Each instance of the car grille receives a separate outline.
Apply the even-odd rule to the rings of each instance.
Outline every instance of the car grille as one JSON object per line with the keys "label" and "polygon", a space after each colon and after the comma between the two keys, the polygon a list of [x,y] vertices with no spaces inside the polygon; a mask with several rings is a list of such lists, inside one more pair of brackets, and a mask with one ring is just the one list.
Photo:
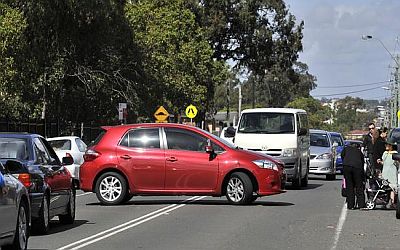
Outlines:
{"label": "car grille", "polygon": [[312,170],[318,170],[318,167],[311,167],[311,165],[309,169]]}
{"label": "car grille", "polygon": [[270,156],[276,157],[281,155],[282,150],[280,149],[270,149],[266,151],[264,151],[261,149],[247,149],[251,151],[256,151],[265,153]]}

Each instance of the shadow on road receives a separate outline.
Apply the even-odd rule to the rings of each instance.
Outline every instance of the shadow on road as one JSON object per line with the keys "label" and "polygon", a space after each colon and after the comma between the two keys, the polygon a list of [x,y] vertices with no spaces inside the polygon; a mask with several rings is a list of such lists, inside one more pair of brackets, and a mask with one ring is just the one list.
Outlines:
{"label": "shadow on road", "polygon": [[[46,234],[49,235],[54,234],[62,232],[67,231],[80,226],[84,224],[88,224],[89,221],[85,220],[74,220],[76,221],[72,224],[68,225],[64,225],[60,223],[58,222],[60,221],[51,221],[50,224],[50,229],[48,233]],[[36,234],[33,232],[32,231],[32,236],[41,236],[40,234]],[[91,223],[89,224],[94,224],[95,223]]]}
{"label": "shadow on road", "polygon": [[316,189],[322,186],[324,185],[322,184],[313,184],[309,183],[307,187],[302,187],[301,189],[292,187],[290,184],[290,183],[285,187],[287,191],[288,190],[307,190]]}
{"label": "shadow on road", "polygon": [[[114,207],[134,205],[171,205],[176,204],[199,205],[220,205],[237,206],[231,204],[226,200],[206,200],[188,201],[166,200],[132,200],[124,204],[115,206]],[[245,205],[248,206],[272,206],[270,207],[279,206],[291,206],[295,205],[295,204],[287,202],[281,202],[269,201],[257,200],[251,204]],[[99,203],[89,203],[85,205],[92,206],[103,206]]]}

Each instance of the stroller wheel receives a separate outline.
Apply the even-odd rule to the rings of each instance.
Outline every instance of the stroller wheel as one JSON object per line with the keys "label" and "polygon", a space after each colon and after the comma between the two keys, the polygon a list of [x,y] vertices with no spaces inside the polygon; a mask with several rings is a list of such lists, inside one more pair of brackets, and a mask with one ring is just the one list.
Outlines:
{"label": "stroller wheel", "polygon": [[371,210],[375,208],[375,204],[372,200],[368,200],[366,203],[366,209]]}

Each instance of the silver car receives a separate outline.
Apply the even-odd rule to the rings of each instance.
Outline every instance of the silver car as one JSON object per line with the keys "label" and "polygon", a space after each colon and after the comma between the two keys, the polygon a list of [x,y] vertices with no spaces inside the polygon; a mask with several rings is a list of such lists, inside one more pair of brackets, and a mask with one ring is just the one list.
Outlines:
{"label": "silver car", "polygon": [[337,156],[336,151],[337,144],[333,142],[329,133],[329,132],[322,130],[316,130],[312,129],[310,132],[310,173],[314,174],[325,175],[327,180],[332,180],[336,179],[336,160]]}
{"label": "silver car", "polygon": [[0,162],[0,171],[1,173],[0,178],[1,178],[0,182],[4,183],[4,187],[0,187],[0,245],[7,249],[26,249],[28,241],[30,225],[30,206],[28,192],[24,185],[17,179],[7,171],[7,163],[5,168]]}

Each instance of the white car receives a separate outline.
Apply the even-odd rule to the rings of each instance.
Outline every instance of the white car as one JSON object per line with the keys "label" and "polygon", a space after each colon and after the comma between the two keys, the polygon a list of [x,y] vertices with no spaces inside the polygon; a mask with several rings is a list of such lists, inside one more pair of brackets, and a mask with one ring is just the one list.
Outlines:
{"label": "white car", "polygon": [[74,160],[74,164],[65,166],[69,171],[74,179],[76,180],[76,184],[80,185],[79,184],[79,170],[81,165],[84,161],[83,156],[88,146],[78,137],[74,136],[63,136],[65,137],[60,137],[48,138],[47,140],[55,151],[60,160],[64,157],[68,156],[72,156],[73,160]]}

